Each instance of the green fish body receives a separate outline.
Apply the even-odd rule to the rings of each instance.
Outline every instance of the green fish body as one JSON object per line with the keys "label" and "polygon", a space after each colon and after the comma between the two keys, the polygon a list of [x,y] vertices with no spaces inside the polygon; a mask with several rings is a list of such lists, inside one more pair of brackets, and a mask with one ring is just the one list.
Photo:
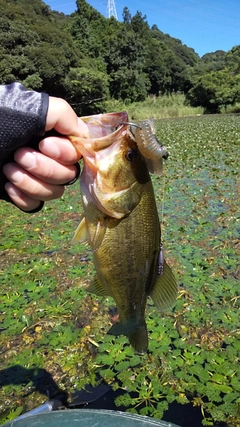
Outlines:
{"label": "green fish body", "polygon": [[142,353],[148,349],[148,336],[145,318],[145,310],[148,296],[150,296],[158,309],[163,310],[172,306],[176,298],[177,292],[177,284],[170,268],[164,260],[161,272],[158,267],[161,248],[161,232],[157,208],[152,184],[147,165],[137,146],[134,136],[129,130],[129,125],[122,125],[115,133],[114,139],[109,145],[101,142],[103,146],[94,150],[89,150],[89,156],[83,154],[84,162],[84,168],[81,178],[81,188],[84,213],[73,240],[82,242],[87,241],[91,246],[96,275],[87,291],[103,296],[111,296],[115,301],[118,309],[119,319],[111,328],[109,333],[115,335],[123,334],[127,336],[132,346],[137,352]]}

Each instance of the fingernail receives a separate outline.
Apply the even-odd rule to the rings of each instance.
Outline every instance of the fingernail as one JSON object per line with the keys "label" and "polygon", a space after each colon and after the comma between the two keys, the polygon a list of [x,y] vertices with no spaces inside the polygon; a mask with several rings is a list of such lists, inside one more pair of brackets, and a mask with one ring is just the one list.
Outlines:
{"label": "fingernail", "polygon": [[12,183],[8,182],[5,185],[5,189],[9,195],[10,197],[14,197],[18,196],[18,189],[15,188],[17,187],[14,187]]}
{"label": "fingernail", "polygon": [[7,179],[13,183],[21,183],[24,177],[24,174],[20,171],[17,169],[17,165],[13,163],[9,163],[3,166],[3,172],[7,178]]}
{"label": "fingernail", "polygon": [[46,154],[55,159],[56,159],[60,156],[60,152],[59,147],[56,143],[52,142],[49,141],[48,145],[47,143],[44,150],[45,154]]}
{"label": "fingernail", "polygon": [[79,177],[80,173],[81,173],[81,169],[79,163],[77,163],[75,164],[76,168],[76,174],[74,178],[70,181],[64,184],[64,185],[68,186],[66,185],[71,185],[75,183]]}
{"label": "fingernail", "polygon": [[29,169],[34,168],[36,165],[36,158],[34,154],[30,152],[27,152],[22,156],[20,160],[18,160],[18,164],[19,164],[23,167]]}
{"label": "fingernail", "polygon": [[20,184],[22,181],[24,177],[24,174],[23,173],[19,171],[16,171],[12,173],[11,176],[11,182],[18,184]]}

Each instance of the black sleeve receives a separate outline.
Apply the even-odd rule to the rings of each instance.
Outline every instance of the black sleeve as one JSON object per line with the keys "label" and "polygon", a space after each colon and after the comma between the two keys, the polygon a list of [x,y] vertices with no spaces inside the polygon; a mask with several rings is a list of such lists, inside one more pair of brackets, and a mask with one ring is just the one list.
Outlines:
{"label": "black sleeve", "polygon": [[26,145],[37,148],[38,144],[45,132],[46,119],[48,108],[49,98],[47,94],[28,90],[18,82],[6,85],[0,85],[0,199],[10,200],[4,188],[4,186],[7,180],[2,170],[4,164],[13,161],[13,156],[16,149]]}

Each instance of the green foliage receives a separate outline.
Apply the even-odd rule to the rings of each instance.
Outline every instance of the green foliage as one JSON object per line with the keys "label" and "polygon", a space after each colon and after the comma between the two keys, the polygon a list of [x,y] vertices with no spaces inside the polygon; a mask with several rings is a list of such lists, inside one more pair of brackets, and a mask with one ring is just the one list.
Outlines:
{"label": "green foliage", "polygon": [[143,71],[143,65],[144,51],[140,39],[137,38],[133,30],[127,30],[123,26],[114,36],[109,38],[109,46],[105,58],[107,65],[107,70],[110,80],[110,93],[113,98],[120,99],[132,102],[135,101],[141,101],[145,99],[147,95],[147,91],[149,84],[147,76]]}
{"label": "green foliage", "polygon": [[25,0],[15,2],[11,0],[7,2],[0,0],[1,19],[0,26],[1,60],[0,79],[1,83],[8,83],[16,80],[24,82],[27,86],[35,89],[44,90],[54,95],[59,95],[63,94],[62,79],[69,68],[77,63],[77,58],[72,39],[67,33],[62,38],[62,31],[60,27],[56,25],[54,16],[48,7],[40,0],[36,0],[32,3]]}
{"label": "green foliage", "polygon": [[108,26],[107,20],[98,12],[84,0],[77,0],[76,4],[77,6],[77,10],[74,14],[70,22],[70,27],[69,29],[72,36],[73,36],[74,42],[79,51],[79,52],[83,52],[86,57],[93,58],[102,58],[104,51],[104,47],[102,42]]}
{"label": "green foliage", "polygon": [[119,111],[128,111],[129,118],[132,120],[145,120],[147,116],[155,119],[175,117],[194,116],[203,114],[203,107],[191,107],[186,100],[185,95],[181,94],[172,94],[170,95],[163,95],[158,97],[150,96],[142,102],[126,103],[112,99],[105,102],[104,107],[106,112]]}
{"label": "green foliage", "polygon": [[71,69],[65,79],[66,97],[69,101],[78,115],[86,115],[95,114],[99,112],[103,111],[105,105],[105,101],[108,97],[108,82],[106,74],[103,73],[95,69],[82,67],[80,68],[75,68]]}
{"label": "green foliage", "polygon": [[240,92],[240,72],[239,63],[240,47],[235,45],[229,52],[217,51],[215,53],[207,54],[202,57],[200,62],[189,71],[190,90],[188,91],[187,96],[193,106],[201,105],[208,112],[212,113],[229,111],[228,106],[234,106],[239,102]]}
{"label": "green foliage", "polygon": [[8,422],[13,420],[20,415],[21,415],[23,408],[24,407],[20,406],[13,409],[7,414],[3,413],[4,414],[0,414],[0,424],[4,424]]}
{"label": "green foliage", "polygon": [[[179,284],[179,296],[172,311],[160,314],[149,300],[146,317],[149,334],[149,352],[142,356],[135,354],[124,336],[114,337],[107,334],[110,324],[108,311],[114,302],[110,299],[92,298],[83,290],[94,274],[90,251],[82,245],[72,247],[70,241],[81,213],[78,184],[68,189],[61,199],[47,203],[40,213],[27,216],[12,206],[1,203],[0,302],[0,366],[0,401],[1,423],[18,415],[16,408],[24,412],[43,403],[49,397],[55,396],[63,389],[70,393],[90,383],[94,385],[103,380],[112,385],[113,391],[122,392],[116,400],[116,405],[122,405],[129,411],[164,419],[164,412],[174,402],[198,406],[203,414],[203,425],[216,425],[224,422],[229,427],[238,427],[240,422],[239,399],[240,385],[239,284],[239,203],[237,195],[238,175],[238,156],[240,140],[239,118],[235,116],[199,117],[155,121],[158,137],[168,148],[170,156],[166,163],[166,182],[164,187],[163,179],[152,176],[158,208],[161,214],[164,193],[163,235],[165,256],[173,268]],[[171,98],[164,101],[171,103]]]}
{"label": "green foliage", "polygon": [[54,12],[41,0],[8,0],[0,0],[0,83],[9,83],[15,80],[21,81],[29,88],[46,91],[51,95],[64,97],[75,107],[78,114],[89,114],[106,110],[105,102],[113,99],[126,104],[144,101],[149,96],[169,95],[175,93],[187,94],[188,99],[192,106],[200,106],[209,112],[229,111],[229,106],[236,106],[239,101],[239,45],[227,53],[222,51],[204,55],[201,59],[194,51],[179,40],[161,32],[156,25],[150,28],[146,17],[138,10],[133,17],[126,6],[123,11],[123,22],[116,21],[113,17],[109,19],[105,18],[84,0],[76,1],[77,10],[70,16]]}
{"label": "green foliage", "polygon": [[201,59],[201,67],[204,67],[205,71],[205,72],[216,71],[220,70],[220,69],[224,68],[225,64],[225,60],[226,54],[227,53],[222,50],[217,50],[216,52],[210,53],[205,54]]}
{"label": "green foliage", "polygon": [[235,103],[240,101],[240,73],[236,75],[232,75],[228,68],[224,68],[223,70],[217,71],[212,71],[211,73],[205,74],[201,77],[199,79],[195,86],[188,92],[187,97],[190,101],[193,106],[197,106],[200,105],[204,107],[207,112],[211,112],[216,113],[220,112],[220,108],[229,105],[234,105]]}

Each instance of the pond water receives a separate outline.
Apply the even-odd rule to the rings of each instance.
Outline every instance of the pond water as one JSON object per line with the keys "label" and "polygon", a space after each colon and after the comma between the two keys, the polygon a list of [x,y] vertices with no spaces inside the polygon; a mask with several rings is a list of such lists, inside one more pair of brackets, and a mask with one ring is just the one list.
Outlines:
{"label": "pond water", "polygon": [[240,384],[239,283],[239,168],[240,116],[215,116],[160,121],[156,123],[158,137],[169,148],[170,156],[166,163],[166,179],[152,178],[161,219],[164,198],[163,221],[163,236],[165,255],[173,269],[179,285],[179,296],[172,311],[160,314],[149,300],[146,316],[149,333],[149,353],[141,357],[133,353],[124,337],[113,338],[107,335],[110,321],[109,309],[114,302],[87,295],[84,289],[93,276],[94,272],[90,251],[83,245],[71,247],[71,239],[80,217],[81,210],[78,183],[67,190],[61,200],[49,202],[39,214],[27,216],[11,206],[1,203],[0,258],[0,367],[0,424],[9,416],[13,418],[23,411],[32,409],[63,390],[69,393],[90,383],[96,385],[99,379],[107,381],[114,389],[87,407],[131,409],[142,414],[170,421],[182,427],[200,427],[202,420],[207,425],[237,427],[240,422],[239,402]]}

